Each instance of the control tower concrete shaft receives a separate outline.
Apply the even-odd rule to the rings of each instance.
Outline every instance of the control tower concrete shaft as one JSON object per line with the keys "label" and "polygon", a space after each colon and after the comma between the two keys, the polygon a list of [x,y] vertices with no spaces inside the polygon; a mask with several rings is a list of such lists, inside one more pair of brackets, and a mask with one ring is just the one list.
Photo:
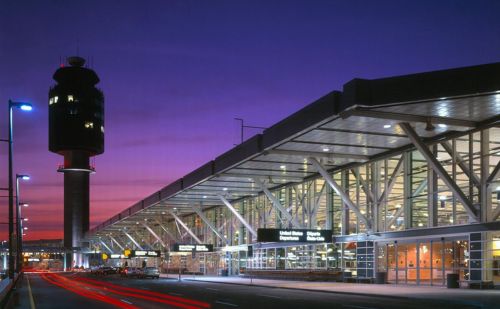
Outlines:
{"label": "control tower concrete shaft", "polygon": [[67,254],[65,268],[83,265],[84,261],[80,252],[82,238],[89,228],[89,174],[95,172],[94,167],[89,164],[89,157],[104,153],[104,97],[102,91],[95,87],[100,80],[93,70],[84,67],[85,59],[78,57],[69,57],[67,66],[63,66],[54,73],[53,78],[58,83],[49,90],[49,150],[60,155],[64,156],[64,162],[57,171],[64,173],[64,247],[74,254]]}

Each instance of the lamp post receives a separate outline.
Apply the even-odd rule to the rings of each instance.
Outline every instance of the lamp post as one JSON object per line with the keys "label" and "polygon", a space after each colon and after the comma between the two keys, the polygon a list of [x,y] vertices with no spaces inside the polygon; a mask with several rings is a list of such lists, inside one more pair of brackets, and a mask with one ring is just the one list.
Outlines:
{"label": "lamp post", "polygon": [[20,189],[19,188],[19,180],[30,180],[30,175],[16,174],[16,210],[17,242],[17,266],[16,270],[19,274],[22,269],[23,258],[22,255],[22,246],[23,232],[21,212],[19,193]]}
{"label": "lamp post", "polygon": [[14,212],[13,183],[13,107],[19,108],[24,111],[32,111],[32,105],[28,103],[21,102],[17,102],[10,100],[8,102],[8,125],[9,129],[8,140],[9,147],[8,162],[9,162],[8,166],[8,178],[9,186],[8,184],[9,202],[9,262],[9,278],[12,279],[14,278],[14,259],[13,252],[14,216]]}

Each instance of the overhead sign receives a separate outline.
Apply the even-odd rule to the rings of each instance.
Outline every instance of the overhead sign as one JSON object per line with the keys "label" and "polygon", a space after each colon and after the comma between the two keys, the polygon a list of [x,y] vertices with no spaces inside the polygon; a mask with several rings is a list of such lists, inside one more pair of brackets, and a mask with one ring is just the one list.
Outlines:
{"label": "overhead sign", "polygon": [[314,243],[323,243],[332,241],[332,230],[326,230],[292,229],[258,229],[257,234],[257,242],[291,242]]}
{"label": "overhead sign", "polygon": [[199,253],[206,252],[213,252],[213,245],[209,244],[174,244],[172,248],[173,253],[174,252],[201,252]]}
{"label": "overhead sign", "polygon": [[127,259],[130,257],[123,254],[111,254],[109,258],[112,259]]}
{"label": "overhead sign", "polygon": [[129,255],[132,257],[159,257],[161,256],[161,252],[157,250],[148,250],[150,251],[144,250],[132,250],[131,254]]}

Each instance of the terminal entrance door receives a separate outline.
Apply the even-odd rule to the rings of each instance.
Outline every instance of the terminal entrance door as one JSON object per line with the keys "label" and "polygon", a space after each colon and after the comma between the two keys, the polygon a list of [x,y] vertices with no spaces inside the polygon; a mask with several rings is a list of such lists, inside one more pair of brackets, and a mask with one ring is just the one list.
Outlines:
{"label": "terminal entrance door", "polygon": [[380,253],[377,266],[379,270],[386,270],[388,274],[388,281],[395,284],[426,285],[445,285],[446,274],[451,273],[460,273],[460,280],[466,280],[468,276],[468,261],[469,257],[468,248],[468,241],[462,238],[458,239],[450,239],[401,241],[377,244]]}

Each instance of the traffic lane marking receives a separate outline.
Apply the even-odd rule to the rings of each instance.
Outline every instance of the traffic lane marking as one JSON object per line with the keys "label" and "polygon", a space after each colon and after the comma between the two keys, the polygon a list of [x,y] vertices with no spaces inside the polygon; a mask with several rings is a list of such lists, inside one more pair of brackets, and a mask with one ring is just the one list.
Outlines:
{"label": "traffic lane marking", "polygon": [[258,294],[255,296],[260,296],[265,297],[279,299],[284,299],[281,297],[272,295]]}
{"label": "traffic lane marking", "polygon": [[235,307],[239,307],[238,305],[226,302],[220,301],[217,300],[215,303],[227,306]]}

